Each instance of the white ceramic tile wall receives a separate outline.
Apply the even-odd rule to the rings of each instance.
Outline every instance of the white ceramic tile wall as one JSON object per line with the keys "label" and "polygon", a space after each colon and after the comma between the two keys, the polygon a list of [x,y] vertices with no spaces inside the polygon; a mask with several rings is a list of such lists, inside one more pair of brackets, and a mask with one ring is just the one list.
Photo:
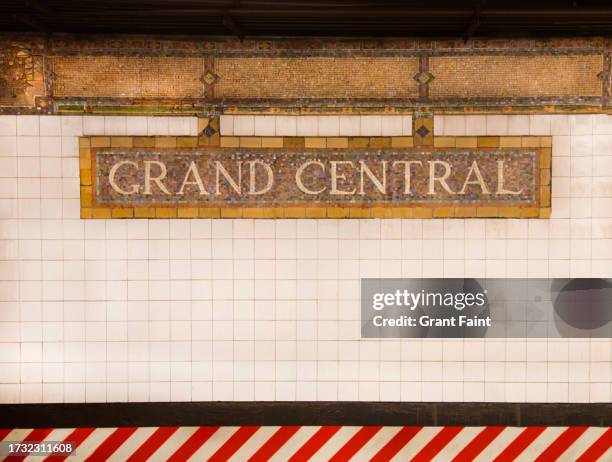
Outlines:
{"label": "white ceramic tile wall", "polygon": [[[186,117],[182,116],[174,117],[157,116],[153,117],[139,116],[130,117],[126,116],[88,116],[83,118],[83,130],[82,134],[86,136],[92,135],[109,135],[122,136],[126,135],[137,136],[197,136],[197,131],[198,121],[197,117]],[[44,117],[40,120],[44,120],[51,117]]]}
{"label": "white ceramic tile wall", "polygon": [[[84,133],[160,134],[193,133],[193,122],[174,122],[167,118],[125,118],[0,116],[0,402],[211,400],[345,400],[610,402],[612,343],[608,340],[361,340],[359,325],[359,277],[612,277],[612,117],[600,115],[560,116],[502,116],[436,117],[436,134],[460,135],[481,133],[496,134],[553,134],[553,217],[548,220],[79,220],[78,136]],[[302,118],[295,121],[275,120],[277,133],[312,129],[319,120]],[[338,118],[338,130],[354,131],[358,121]],[[254,119],[239,129],[254,134]]]}
{"label": "white ceramic tile wall", "polygon": [[346,136],[411,136],[412,130],[412,115],[350,115],[328,116],[279,116],[257,115],[221,115],[220,120],[220,132],[222,136],[307,136],[312,137],[321,136],[325,137]]}

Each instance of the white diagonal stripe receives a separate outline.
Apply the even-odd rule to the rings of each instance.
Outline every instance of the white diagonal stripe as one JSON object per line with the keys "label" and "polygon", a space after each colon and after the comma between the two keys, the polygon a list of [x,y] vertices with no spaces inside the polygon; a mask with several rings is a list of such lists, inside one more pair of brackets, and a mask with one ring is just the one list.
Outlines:
{"label": "white diagonal stripe", "polygon": [[200,427],[179,427],[161,446],[152,456],[150,460],[161,461],[166,460],[180,448]]}
{"label": "white diagonal stripe", "polygon": [[28,434],[34,430],[32,429],[13,429],[12,431],[7,434],[3,441],[7,441],[18,442],[23,441]]}
{"label": "white diagonal stripe", "polygon": [[453,439],[449,441],[447,445],[434,457],[433,461],[439,462],[443,462],[451,460],[475,438],[485,427],[464,427]]}
{"label": "white diagonal stripe", "polygon": [[313,426],[306,427],[301,427],[272,457],[269,462],[285,462],[299,450],[321,427]]}
{"label": "white diagonal stripe", "polygon": [[201,461],[206,460],[212,456],[224,443],[228,441],[231,436],[241,427],[220,427],[191,457],[189,460],[194,461]]}
{"label": "white diagonal stripe", "polygon": [[270,438],[280,427],[276,426],[263,426],[258,429],[234,454],[228,461],[243,462],[249,459],[261,446],[267,442]]}
{"label": "white diagonal stripe", "polygon": [[96,428],[77,448],[69,460],[70,462],[83,461],[97,449],[104,440],[114,432],[118,428],[112,427],[106,428]]}
{"label": "white diagonal stripe", "polygon": [[[46,438],[41,441],[52,442],[60,442],[64,440],[66,436],[68,436],[75,428],[63,428],[59,429],[53,429]],[[24,459],[24,462],[35,462],[41,460],[41,456],[30,455]]]}
{"label": "white diagonal stripe", "polygon": [[387,443],[403,428],[401,427],[382,427],[355,455],[351,461],[368,461]]}
{"label": "white diagonal stripe", "polygon": [[474,459],[474,462],[488,462],[494,459],[516,439],[525,428],[519,427],[507,427]]}
{"label": "white diagonal stripe", "polygon": [[322,462],[327,461],[351,438],[363,427],[356,426],[342,427],[315,453],[310,461],[313,462]]}
{"label": "white diagonal stripe", "polygon": [[607,430],[607,428],[597,427],[589,427],[559,458],[557,462],[571,462],[576,460]]}
{"label": "white diagonal stripe", "polygon": [[608,448],[608,450],[604,452],[604,454],[599,458],[599,462],[603,462],[612,460],[612,448]]}
{"label": "white diagonal stripe", "polygon": [[532,461],[536,458],[562,433],[568,428],[566,427],[547,427],[523,452],[523,453],[516,458],[514,462],[528,462]]}
{"label": "white diagonal stripe", "polygon": [[417,454],[443,427],[423,427],[395,456],[392,460],[398,462],[404,462],[409,460]]}
{"label": "white diagonal stripe", "polygon": [[139,427],[108,459],[109,462],[119,462],[124,461],[130,457],[151,435],[159,427]]}

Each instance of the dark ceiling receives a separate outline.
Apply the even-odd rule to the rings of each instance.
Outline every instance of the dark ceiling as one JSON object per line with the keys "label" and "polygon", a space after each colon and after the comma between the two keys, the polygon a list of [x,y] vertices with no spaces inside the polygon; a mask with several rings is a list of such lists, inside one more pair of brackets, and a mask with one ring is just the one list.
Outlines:
{"label": "dark ceiling", "polygon": [[0,31],[59,33],[128,33],[166,35],[235,36],[394,36],[451,37],[484,37],[612,35],[612,0],[428,0],[420,1],[376,0],[79,0],[0,0]]}

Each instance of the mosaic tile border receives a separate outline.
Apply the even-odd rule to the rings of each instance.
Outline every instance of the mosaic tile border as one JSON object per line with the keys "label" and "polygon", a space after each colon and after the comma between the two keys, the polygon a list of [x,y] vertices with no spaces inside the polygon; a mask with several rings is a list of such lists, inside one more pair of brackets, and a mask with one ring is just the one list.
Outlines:
{"label": "mosaic tile border", "polygon": [[[327,149],[349,149],[411,148],[415,146],[427,146],[419,138],[403,136],[397,137],[220,137],[218,131],[211,136],[189,137],[86,136],[79,139],[81,219],[138,218],[388,218],[470,218],[474,217],[525,218],[549,218],[551,210],[551,186],[552,137],[527,136],[435,137],[429,137],[433,149],[464,148],[531,148],[539,153],[538,206],[509,206],[465,205],[458,206],[424,205],[397,206],[389,204],[373,206],[320,205],[269,207],[229,206],[223,207],[210,206],[200,207],[191,205],[101,206],[95,206],[92,175],[93,167],[93,151],[98,148],[194,148],[200,146],[215,146],[226,148]],[[218,118],[211,121],[218,124]]]}
{"label": "mosaic tile border", "polygon": [[[407,113],[418,109],[443,114],[476,112],[533,113],[549,112],[566,113],[611,112],[612,74],[612,39],[599,37],[539,40],[534,39],[446,40],[405,39],[299,39],[243,40],[227,39],[209,40],[147,36],[86,36],[54,35],[47,37],[34,34],[28,35],[0,34],[0,50],[18,47],[31,59],[40,63],[31,79],[36,85],[11,100],[0,101],[0,113],[67,114],[175,114],[206,115],[226,113],[272,112],[331,113],[345,112],[366,113]],[[228,58],[368,57],[372,59],[394,57],[418,57],[417,72],[407,71],[406,84],[414,88],[415,96],[394,98],[348,96],[335,98],[317,97],[292,98],[286,95],[280,98],[219,96],[215,90],[219,80],[217,68],[219,59]],[[475,89],[469,98],[432,98],[430,85],[438,83],[431,62],[434,58],[451,56],[460,61],[475,57],[516,56],[551,57],[573,56],[578,58],[601,57],[596,70],[588,73],[590,90],[581,91],[580,79],[566,83],[574,90],[555,97],[506,96],[489,98]],[[198,89],[183,89],[183,97],[145,96],[128,92],[117,97],[107,97],[101,90],[94,97],[72,94],[59,96],[56,90],[61,77],[54,68],[53,61],[65,57],[93,57],[142,58],[152,57],[172,59],[179,58],[201,59],[202,75],[196,76],[202,84]],[[70,79],[78,78],[78,73],[70,73]],[[0,63],[0,75],[7,70]],[[594,96],[593,85],[600,87]]]}

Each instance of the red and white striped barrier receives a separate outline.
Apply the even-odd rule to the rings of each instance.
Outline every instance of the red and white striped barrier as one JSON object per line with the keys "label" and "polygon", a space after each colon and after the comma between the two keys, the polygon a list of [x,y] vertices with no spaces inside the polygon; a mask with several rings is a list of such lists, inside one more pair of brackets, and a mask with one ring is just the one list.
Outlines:
{"label": "red and white striped barrier", "polygon": [[48,441],[71,441],[77,445],[76,453],[68,457],[5,457],[5,461],[38,460],[61,461],[120,461],[139,462],[148,460],[176,462],[183,461],[281,461],[285,462],[318,461],[497,461],[535,461],[539,462],[560,461],[584,462],[612,460],[612,427],[450,427],[308,426],[243,426],[239,427],[140,427],[29,429],[0,429],[0,440],[37,442]]}

